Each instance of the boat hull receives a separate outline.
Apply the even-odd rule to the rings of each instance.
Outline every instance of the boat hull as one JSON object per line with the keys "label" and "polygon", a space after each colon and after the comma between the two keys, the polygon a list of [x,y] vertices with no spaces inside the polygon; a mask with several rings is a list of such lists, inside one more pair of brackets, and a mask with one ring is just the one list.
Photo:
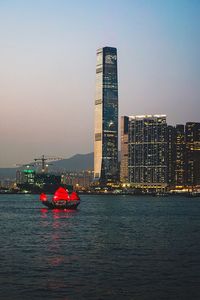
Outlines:
{"label": "boat hull", "polygon": [[65,209],[69,209],[73,210],[77,208],[80,203],[80,201],[53,201],[49,202],[51,201],[43,201],[42,203],[47,207],[50,209],[59,209],[63,210]]}

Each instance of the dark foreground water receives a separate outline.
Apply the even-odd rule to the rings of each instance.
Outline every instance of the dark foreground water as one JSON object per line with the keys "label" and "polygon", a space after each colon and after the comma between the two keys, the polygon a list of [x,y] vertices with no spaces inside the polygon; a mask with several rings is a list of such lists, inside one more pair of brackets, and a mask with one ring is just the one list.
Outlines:
{"label": "dark foreground water", "polygon": [[74,212],[56,212],[45,209],[39,201],[38,196],[22,195],[0,195],[0,299],[75,299],[150,299],[154,300],[167,299],[200,299],[200,198],[193,199],[177,197],[167,198],[120,196],[82,196],[82,202],[79,209]]}

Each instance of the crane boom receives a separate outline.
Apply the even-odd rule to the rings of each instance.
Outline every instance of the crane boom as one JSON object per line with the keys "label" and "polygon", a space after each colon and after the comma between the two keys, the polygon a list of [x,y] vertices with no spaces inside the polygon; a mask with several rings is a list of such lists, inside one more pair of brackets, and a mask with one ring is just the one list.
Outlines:
{"label": "crane boom", "polygon": [[37,162],[35,161],[40,161],[42,164],[42,172],[45,172],[45,162],[48,161],[57,160],[61,160],[64,158],[56,157],[45,157],[45,155],[41,155],[43,156],[39,158],[35,158],[34,161]]}

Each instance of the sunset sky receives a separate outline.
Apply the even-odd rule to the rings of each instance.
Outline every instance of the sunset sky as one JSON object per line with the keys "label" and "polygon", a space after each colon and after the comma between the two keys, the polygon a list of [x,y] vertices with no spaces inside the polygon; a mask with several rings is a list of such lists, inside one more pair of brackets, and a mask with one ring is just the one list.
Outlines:
{"label": "sunset sky", "polygon": [[79,0],[69,1],[65,0],[0,0],[0,136],[1,140],[0,161],[0,167],[12,167],[16,164],[29,162],[43,154],[67,158],[77,153],[87,153],[93,151],[93,136],[95,80],[96,49],[105,46],[117,47],[118,52],[119,99],[120,115],[153,114],[167,114],[167,120],[168,124],[184,123],[188,121],[200,122],[200,0],[103,0],[99,1]]}

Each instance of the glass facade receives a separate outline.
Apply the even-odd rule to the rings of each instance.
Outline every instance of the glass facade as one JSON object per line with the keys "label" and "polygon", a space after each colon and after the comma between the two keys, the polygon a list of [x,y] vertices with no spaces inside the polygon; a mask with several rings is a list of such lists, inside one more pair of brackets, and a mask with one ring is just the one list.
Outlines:
{"label": "glass facade", "polygon": [[94,178],[102,182],[108,183],[109,182],[116,182],[118,175],[118,89],[117,66],[117,48],[105,47],[97,50],[96,80],[95,112],[95,125],[94,148]]}
{"label": "glass facade", "polygon": [[168,143],[167,156],[168,174],[168,184],[171,186],[175,185],[175,174],[176,156],[176,130],[174,126],[168,125],[167,128],[167,139]]}
{"label": "glass facade", "polygon": [[188,122],[185,127],[186,145],[186,162],[187,160],[186,169],[186,179],[187,183],[189,186],[193,186],[200,185],[200,123],[192,122]]}
{"label": "glass facade", "polygon": [[185,134],[185,130],[184,125],[180,124],[179,124],[177,125],[176,126],[176,137],[175,144],[176,148],[175,153],[176,158],[175,165],[175,182],[177,186],[181,186],[185,184],[186,182],[186,177],[185,179],[186,173],[186,153]]}
{"label": "glass facade", "polygon": [[128,130],[129,118],[126,116],[122,116],[121,119],[121,155],[120,174],[120,181],[123,183],[127,183],[128,181]]}
{"label": "glass facade", "polygon": [[129,169],[129,182],[134,184],[143,185],[159,184],[163,185],[167,184],[167,137],[166,130],[167,126],[166,121],[166,115],[150,115],[148,116],[141,116],[129,117],[129,161],[128,165]]}
{"label": "glass facade", "polygon": [[176,127],[168,126],[168,179],[169,185],[173,185],[179,188],[186,186],[189,188],[200,185],[200,123],[192,122],[187,122],[186,125],[180,124],[176,125]]}

